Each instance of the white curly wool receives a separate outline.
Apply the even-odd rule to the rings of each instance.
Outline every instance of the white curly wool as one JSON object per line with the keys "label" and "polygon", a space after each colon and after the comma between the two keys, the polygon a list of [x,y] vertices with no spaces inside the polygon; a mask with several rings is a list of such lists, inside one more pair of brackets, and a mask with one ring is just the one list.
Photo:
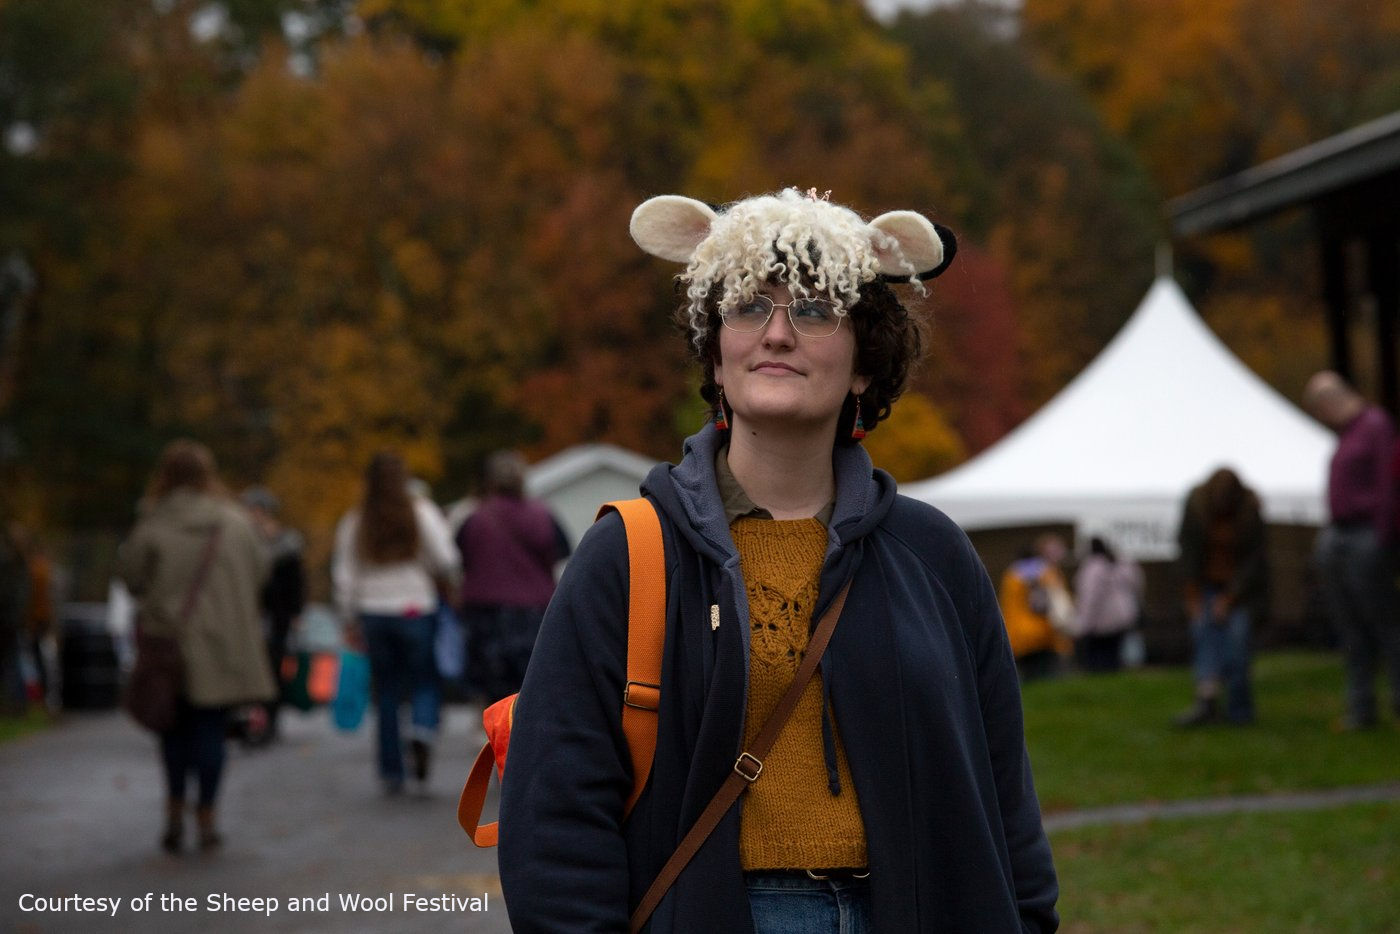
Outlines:
{"label": "white curly wool", "polygon": [[797,296],[830,298],[838,304],[838,315],[845,315],[858,300],[860,287],[882,274],[912,277],[941,263],[944,248],[931,223],[913,211],[890,212],[868,223],[850,209],[808,192],[790,189],[737,201],[717,213],[699,201],[674,195],[657,196],[634,210],[630,229],[634,239],[647,253],[688,265],[680,277],[686,289],[686,309],[692,342],[701,349],[707,337],[707,298],[717,285],[720,289],[719,307],[722,312],[752,298],[762,283],[779,282]]}

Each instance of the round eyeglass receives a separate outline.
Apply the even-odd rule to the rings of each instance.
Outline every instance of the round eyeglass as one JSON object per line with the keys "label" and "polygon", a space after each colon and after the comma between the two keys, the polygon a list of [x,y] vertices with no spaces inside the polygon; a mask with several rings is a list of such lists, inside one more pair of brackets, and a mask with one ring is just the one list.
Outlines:
{"label": "round eyeglass", "polygon": [[839,328],[842,318],[835,303],[827,299],[813,298],[799,298],[787,303],[777,303],[764,294],[758,294],[745,301],[721,315],[723,325],[737,332],[754,332],[766,327],[776,307],[784,308],[795,332],[809,338],[822,338],[832,336]]}

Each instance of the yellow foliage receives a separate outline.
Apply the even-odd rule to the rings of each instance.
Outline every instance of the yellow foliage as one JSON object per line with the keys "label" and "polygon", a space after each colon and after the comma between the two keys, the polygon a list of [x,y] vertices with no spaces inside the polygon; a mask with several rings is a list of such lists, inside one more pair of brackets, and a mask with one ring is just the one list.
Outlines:
{"label": "yellow foliage", "polygon": [[917,393],[906,393],[892,408],[891,416],[876,427],[862,442],[875,465],[889,472],[898,482],[909,482],[928,478],[954,466],[966,457],[963,443],[937,406],[925,396]]}

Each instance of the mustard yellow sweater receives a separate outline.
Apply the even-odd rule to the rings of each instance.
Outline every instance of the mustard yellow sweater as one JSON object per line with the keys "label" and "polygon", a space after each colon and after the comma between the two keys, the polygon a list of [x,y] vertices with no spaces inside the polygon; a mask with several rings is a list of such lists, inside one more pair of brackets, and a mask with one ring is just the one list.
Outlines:
{"label": "mustard yellow sweater", "polygon": [[[743,803],[740,848],[743,869],[865,867],[867,858],[864,829],[846,755],[837,733],[836,742],[840,795],[831,794],[824,760],[821,727],[822,688],[820,672],[807,685],[797,707],[766,760],[761,778],[749,788]],[[740,557],[750,610],[750,677],[745,743],[751,743],[790,684],[806,648],[827,537],[826,529],[817,519],[789,520],[738,518],[730,526]]]}

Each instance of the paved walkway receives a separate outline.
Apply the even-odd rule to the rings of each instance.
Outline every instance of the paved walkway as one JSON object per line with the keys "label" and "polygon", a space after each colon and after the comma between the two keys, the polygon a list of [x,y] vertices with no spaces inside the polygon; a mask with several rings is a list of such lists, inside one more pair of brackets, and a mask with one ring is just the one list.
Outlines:
{"label": "paved walkway", "polygon": [[1042,819],[1047,832],[1106,824],[1122,824],[1141,823],[1153,820],[1215,816],[1239,813],[1318,810],[1343,806],[1400,799],[1400,783],[1314,791],[1242,796],[1226,796],[1217,798],[1120,805],[1049,814]]}
{"label": "paved walkway", "polygon": [[[402,932],[460,930],[490,934],[510,931],[496,876],[495,850],[478,851],[455,823],[456,796],[480,741],[477,711],[461,707],[449,709],[427,797],[387,798],[381,795],[372,765],[372,716],[356,734],[336,733],[325,710],[285,716],[282,740],[266,750],[248,751],[231,742],[220,810],[226,845],[217,853],[168,856],[156,847],[163,820],[163,788],[153,739],[119,713],[70,715],[53,728],[0,746],[0,932],[31,932]],[[71,897],[121,899],[115,916],[91,911],[25,912],[20,903],[25,894],[52,899]],[[403,897],[410,894],[452,905],[445,895],[469,901],[450,912],[406,908]],[[342,906],[342,898],[392,899],[392,910],[359,911]],[[222,901],[222,897],[277,899],[277,906]],[[308,911],[291,911],[292,897],[309,897]],[[195,906],[181,911],[171,896]]]}
{"label": "paved walkway", "polygon": [[[156,845],[163,818],[163,792],[153,739],[118,712],[68,716],[55,727],[0,746],[0,932],[36,932],[403,932],[457,930],[490,934],[510,931],[496,875],[495,850],[476,850],[455,823],[455,799],[481,738],[476,709],[450,708],[428,797],[384,798],[372,769],[372,720],[353,735],[337,733],[324,710],[286,717],[281,741],[267,750],[249,751],[232,742],[220,809],[226,845],[216,854],[167,857]],[[1400,798],[1400,784],[1327,791],[1118,806],[1047,815],[1048,830],[1251,811],[1301,810]],[[121,900],[115,915],[68,906],[60,911],[25,911],[27,894],[48,900],[77,898]],[[356,910],[347,903],[359,899],[389,899],[392,909]],[[292,898],[309,898],[304,910],[292,911]],[[407,894],[430,900],[406,906]]]}

